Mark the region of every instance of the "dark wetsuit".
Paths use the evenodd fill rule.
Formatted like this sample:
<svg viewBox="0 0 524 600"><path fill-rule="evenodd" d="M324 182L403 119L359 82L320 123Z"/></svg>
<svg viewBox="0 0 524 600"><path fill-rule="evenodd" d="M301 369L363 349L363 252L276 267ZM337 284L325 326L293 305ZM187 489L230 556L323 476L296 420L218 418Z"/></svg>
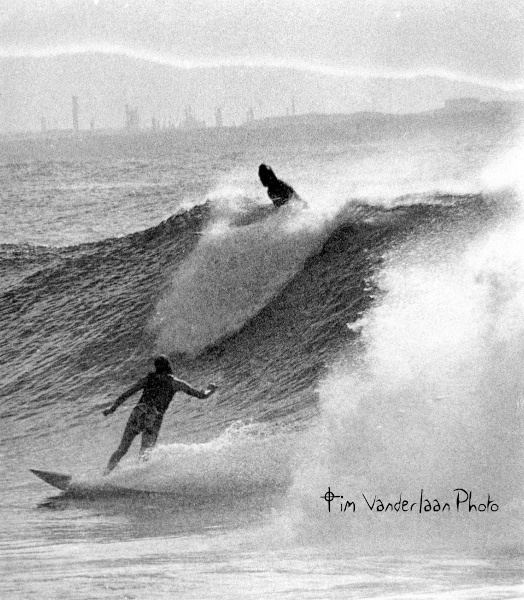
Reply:
<svg viewBox="0 0 524 600"><path fill-rule="evenodd" d="M293 198L299 200L300 198L293 188L283 181L278 179L271 168L265 164L261 164L259 168L259 177L262 183L267 189L268 196L276 207L280 207L284 205Z"/></svg>
<svg viewBox="0 0 524 600"><path fill-rule="evenodd" d="M273 202L276 207L282 206L288 202L292 197L296 196L294 189L286 183L282 181L277 179L275 183L269 187L268 187L267 191L268 195Z"/></svg>
<svg viewBox="0 0 524 600"><path fill-rule="evenodd" d="M177 390L174 385L173 376L168 374L159 374L152 372L147 375L144 386L142 396L130 415L123 437L131 437L131 439L142 432L142 437L141 452L153 447L155 445L162 423L164 415Z"/></svg>

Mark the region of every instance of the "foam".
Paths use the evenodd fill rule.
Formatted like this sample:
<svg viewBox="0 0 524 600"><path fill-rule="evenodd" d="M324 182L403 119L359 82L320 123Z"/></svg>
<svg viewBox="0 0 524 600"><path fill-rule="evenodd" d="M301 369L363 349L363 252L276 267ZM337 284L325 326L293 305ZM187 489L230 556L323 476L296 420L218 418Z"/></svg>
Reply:
<svg viewBox="0 0 524 600"><path fill-rule="evenodd" d="M165 493L182 494L187 498L199 498L203 501L210 498L225 497L240 497L247 494L274 489L289 485L291 477L295 442L294 434L284 430L278 431L265 424L236 422L229 426L218 436L206 442L189 444L177 443L160 445L155 448L147 462L123 466L104 480L111 485Z"/></svg>
<svg viewBox="0 0 524 600"><path fill-rule="evenodd" d="M524 223L520 222L468 240L466 230L460 240L434 237L410 242L389 255L379 281L386 294L369 313L363 324L364 355L355 367L354 349L349 348L320 386L321 416L304 441L304 448L313 448L296 474L284 519L293 534L316 543L354 544L372 550L401 547L430 549L435 547L508 545L521 543L524 488L521 465L523 460L522 407L524 340ZM474 501L485 501L488 494L499 504L500 511L483 515L464 511L447 515L390 513L379 515L366 509L362 495L396 501L400 494L415 501L423 488L427 497L453 503L457 487L473 492ZM334 493L357 501L357 512L352 516L340 512L338 500L334 505L339 514L329 514L323 496L330 486Z"/></svg>

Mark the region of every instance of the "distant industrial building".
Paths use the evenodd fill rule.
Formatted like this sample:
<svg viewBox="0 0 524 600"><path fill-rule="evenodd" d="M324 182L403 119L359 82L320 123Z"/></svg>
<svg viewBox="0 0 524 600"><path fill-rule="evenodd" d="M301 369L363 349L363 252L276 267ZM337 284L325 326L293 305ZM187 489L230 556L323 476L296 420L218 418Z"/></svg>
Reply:
<svg viewBox="0 0 524 600"><path fill-rule="evenodd" d="M185 116L183 121L181 122L180 127L182 129L202 129L206 127L205 122L197 119L192 115L191 107L187 107L185 111Z"/></svg>
<svg viewBox="0 0 524 600"><path fill-rule="evenodd" d="M483 101L479 99L470 97L463 97L461 98L455 98L446 100L443 108L433 111L437 114L441 113L450 114L455 114L491 113L516 112L522 109L522 103L517 101Z"/></svg>
<svg viewBox="0 0 524 600"><path fill-rule="evenodd" d="M72 99L72 108L73 126L73 130L75 134L79 134L79 105L78 96L73 96Z"/></svg>
<svg viewBox="0 0 524 600"><path fill-rule="evenodd" d="M125 129L128 131L137 131L139 128L139 118L138 109L132 108L127 104L125 106Z"/></svg>
<svg viewBox="0 0 524 600"><path fill-rule="evenodd" d="M219 128L223 126L223 124L222 111L220 107L217 107L215 111L215 124L217 128Z"/></svg>

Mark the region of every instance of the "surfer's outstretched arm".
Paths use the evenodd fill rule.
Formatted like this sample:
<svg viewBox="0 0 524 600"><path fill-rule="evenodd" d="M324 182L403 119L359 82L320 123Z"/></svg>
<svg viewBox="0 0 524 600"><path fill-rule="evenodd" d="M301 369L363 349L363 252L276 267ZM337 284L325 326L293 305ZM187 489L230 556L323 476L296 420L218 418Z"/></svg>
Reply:
<svg viewBox="0 0 524 600"><path fill-rule="evenodd" d="M205 390L199 390L193 387L187 383L174 377L173 376L173 381L176 391L180 391L200 399L205 399L212 395L217 388L217 386L213 384L209 384Z"/></svg>
<svg viewBox="0 0 524 600"><path fill-rule="evenodd" d="M104 417L116 411L117 408L126 401L126 400L137 392L144 388L147 378L143 378L122 394L117 398L111 407L103 411Z"/></svg>

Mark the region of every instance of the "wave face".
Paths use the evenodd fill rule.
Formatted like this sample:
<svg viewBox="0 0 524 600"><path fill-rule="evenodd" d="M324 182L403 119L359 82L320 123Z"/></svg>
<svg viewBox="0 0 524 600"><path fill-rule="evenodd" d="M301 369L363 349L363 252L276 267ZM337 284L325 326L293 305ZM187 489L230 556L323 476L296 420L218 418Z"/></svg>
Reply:
<svg viewBox="0 0 524 600"><path fill-rule="evenodd" d="M325 353L333 342L332 336L347 337L346 322L352 322L369 301L370 293L365 291L374 264L369 252L377 258L381 240L397 218L386 210L362 206L326 223L311 222L308 215L274 217L242 228L215 220L208 204L179 214L144 232L84 245L62 248L52 248L10 245L1 247L2 278L1 323L6 338L1 350L3 364L9 364L4 380L4 411L17 413L30 406L35 411L59 398L70 399L87 386L89 396L131 371L131 376L143 369L143 361L160 347L179 359L182 368L194 372L229 361L238 362L235 353L270 364L276 361L285 369L297 351L285 353L288 337L295 348L299 339ZM310 327L323 330L320 336L311 334ZM185 353L191 353L191 360L183 358Z"/></svg>
<svg viewBox="0 0 524 600"><path fill-rule="evenodd" d="M460 211L489 212L489 203L479 197L448 197L425 205L418 202L391 209L348 201L336 214L322 217L309 210L272 215L250 225L238 226L215 215L209 204L197 206L143 232L91 244L62 248L3 245L1 259L4 273L0 315L5 341L0 351L3 365L9 365L4 374L2 414L24 422L27 435L57 427L55 409L73 424L96 410L103 398L116 394L122 381L129 382L143 373L153 355L162 350L173 358L181 376L196 381L214 379L228 386L227 401L213 418L217 425L246 417L265 420L297 417L301 410L314 405L314 386L333 358L359 333L348 328L370 307L376 294L375 271L380 266L385 247L437 219L454 221ZM79 408L78 397L92 399ZM204 429L213 425L205 421L196 427Z"/></svg>

